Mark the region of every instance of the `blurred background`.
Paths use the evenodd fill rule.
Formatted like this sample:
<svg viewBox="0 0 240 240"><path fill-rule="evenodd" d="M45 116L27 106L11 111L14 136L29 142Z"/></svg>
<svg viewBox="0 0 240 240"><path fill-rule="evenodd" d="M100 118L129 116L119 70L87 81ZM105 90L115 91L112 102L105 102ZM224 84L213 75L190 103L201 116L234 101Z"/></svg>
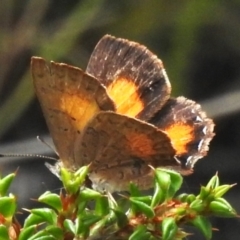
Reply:
<svg viewBox="0 0 240 240"><path fill-rule="evenodd" d="M40 56L46 59L71 64L85 69L89 58L94 47L100 38L107 33L115 36L133 40L145 45L162 59L172 84L173 96L181 95L199 102L210 117L214 118L216 135L210 146L209 155L195 165L195 173L191 176L185 178L184 191L197 193L201 185L205 184L217 171L223 183L240 183L240 7L240 0L225 1L193 0L174 1L152 0L124 0L120 1L102 0L50 0L24 0L20 1L8 0L2 0L0 8L0 153L27 153L51 155L54 151L35 139L37 135L49 142L48 131L39 104L36 99L29 70L31 56ZM48 171L44 164L45 160L33 158L24 159L20 158L0 158L0 168L2 173L6 174L14 171L18 168L17 178L12 188L20 202L19 209L23 207L30 208L36 206L36 202L28 200L37 197L46 190L59 191L61 185L57 178ZM214 233L213 239L237 239L240 235L240 221L235 219L212 218L213 228L219 228ZM226 195L227 199L240 214L240 184ZM204 239L197 231L190 239ZM23 220L24 215L18 217Z"/></svg>

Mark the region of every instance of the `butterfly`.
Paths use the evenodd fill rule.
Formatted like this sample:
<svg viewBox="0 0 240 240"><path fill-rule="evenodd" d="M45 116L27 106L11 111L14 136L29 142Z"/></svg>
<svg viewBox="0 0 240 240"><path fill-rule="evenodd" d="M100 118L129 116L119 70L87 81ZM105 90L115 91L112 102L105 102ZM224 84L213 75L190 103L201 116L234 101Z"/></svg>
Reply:
<svg viewBox="0 0 240 240"><path fill-rule="evenodd" d="M90 164L89 177L95 189L113 192L127 190L131 181L141 189L150 189L153 185L153 171L149 166L172 169L184 175L191 173L195 163L207 153L209 143L214 135L214 123L206 114L197 103L184 97L170 98L171 85L161 60L144 46L128 40L105 35L97 44L90 58L86 71L66 64L52 62L48 65L45 60L39 57L32 57L31 65L34 87L52 138L60 159L60 163L65 167L74 171L84 165Z"/></svg>

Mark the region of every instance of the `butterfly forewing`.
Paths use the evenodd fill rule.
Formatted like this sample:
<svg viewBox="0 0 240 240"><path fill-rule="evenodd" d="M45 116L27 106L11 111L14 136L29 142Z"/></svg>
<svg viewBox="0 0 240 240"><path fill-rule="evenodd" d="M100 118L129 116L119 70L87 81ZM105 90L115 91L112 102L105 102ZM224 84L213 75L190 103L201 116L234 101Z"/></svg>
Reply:
<svg viewBox="0 0 240 240"><path fill-rule="evenodd" d="M87 72L95 77L107 87L107 92L116 104L116 109L117 113L126 115L144 120L148 120L162 107L169 97L171 89L170 83L166 74L161 60L145 47L137 43L107 35L99 41L92 54L87 67Z"/></svg>
<svg viewBox="0 0 240 240"><path fill-rule="evenodd" d="M101 110L114 110L114 105L106 93L105 89L97 80L83 72L81 69L70 66L70 65L51 62L50 66L46 65L45 59L34 57L32 59L32 72L35 90L41 106L50 132L57 151L61 160L63 161L64 166L77 167L81 166L75 162L74 156L74 145L88 121L97 113Z"/></svg>

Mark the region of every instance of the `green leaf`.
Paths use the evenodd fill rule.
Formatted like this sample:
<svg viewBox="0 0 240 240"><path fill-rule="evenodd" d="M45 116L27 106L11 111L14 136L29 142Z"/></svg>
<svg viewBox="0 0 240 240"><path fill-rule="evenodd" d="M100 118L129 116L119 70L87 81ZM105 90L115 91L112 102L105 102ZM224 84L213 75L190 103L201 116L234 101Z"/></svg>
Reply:
<svg viewBox="0 0 240 240"><path fill-rule="evenodd" d="M225 204L228 208L232 208L232 207L228 201L223 198L218 198L214 200L222 203Z"/></svg>
<svg viewBox="0 0 240 240"><path fill-rule="evenodd" d="M167 199L172 198L175 194L180 188L182 184L182 178L180 174L174 171L166 169L155 169L155 184L154 193L152 201L151 206L157 206L155 205L163 202Z"/></svg>
<svg viewBox="0 0 240 240"><path fill-rule="evenodd" d="M222 217L236 217L237 215L235 211L229 204L226 200L222 199L217 199L213 201L209 204L209 210L215 215Z"/></svg>
<svg viewBox="0 0 240 240"><path fill-rule="evenodd" d="M88 166L84 166L77 170L74 174L74 175L77 179L77 181L80 187L85 180L89 171L89 164Z"/></svg>
<svg viewBox="0 0 240 240"><path fill-rule="evenodd" d="M168 173L161 169L155 169L155 181L158 183L161 190L162 191L164 200L166 200L168 197L168 193L171 182L170 175Z"/></svg>
<svg viewBox="0 0 240 240"><path fill-rule="evenodd" d="M219 186L219 178L217 174L214 174L216 175L211 178L206 186L206 189L209 190L215 189L215 188Z"/></svg>
<svg viewBox="0 0 240 240"><path fill-rule="evenodd" d="M191 221L190 221L192 224L200 230L206 239L211 239L212 235L212 228L211 224L208 219L202 216L197 216Z"/></svg>
<svg viewBox="0 0 240 240"><path fill-rule="evenodd" d="M0 196L5 196L7 193L11 184L14 179L16 175L17 174L14 173L10 174L0 180Z"/></svg>
<svg viewBox="0 0 240 240"><path fill-rule="evenodd" d="M50 206L56 210L59 211L63 210L62 209L62 205L61 200L59 195L49 192L46 192L38 198L38 201L46 204Z"/></svg>
<svg viewBox="0 0 240 240"><path fill-rule="evenodd" d="M31 239L28 240L55 240L57 239L53 236L47 236L49 235L37 237L38 236L37 233L35 237L34 235ZM58 240L60 240L59 238Z"/></svg>
<svg viewBox="0 0 240 240"><path fill-rule="evenodd" d="M84 166L82 167L74 173L71 173L71 172L64 168L62 168L60 169L61 177L63 184L67 192L71 194L76 194L85 181L85 179L87 175L89 167L90 166Z"/></svg>
<svg viewBox="0 0 240 240"><path fill-rule="evenodd" d="M183 193L179 195L178 194L177 199L182 202L187 202L188 193L187 195L187 193Z"/></svg>
<svg viewBox="0 0 240 240"><path fill-rule="evenodd" d="M86 188L82 190L81 191L79 195L79 199L80 201L85 200L90 200L95 199L103 196L102 195L102 194L94 190L87 188Z"/></svg>
<svg viewBox="0 0 240 240"><path fill-rule="evenodd" d="M28 240L56 240L56 238L45 231L45 229L39 231L38 232L29 238ZM57 240L62 240L61 238Z"/></svg>
<svg viewBox="0 0 240 240"><path fill-rule="evenodd" d="M211 193L211 189L210 191L207 187L204 186L201 186L201 189L199 195L198 194L199 198L201 198L203 200L207 199Z"/></svg>
<svg viewBox="0 0 240 240"><path fill-rule="evenodd" d="M9 236L8 235L8 230L6 226L2 225L0 225L0 240L10 240Z"/></svg>
<svg viewBox="0 0 240 240"><path fill-rule="evenodd" d="M152 197L147 195L148 196L131 197L136 200L147 204L148 205L150 205L152 200Z"/></svg>
<svg viewBox="0 0 240 240"><path fill-rule="evenodd" d="M168 192L168 196L169 198L173 197L180 188L182 184L183 180L182 176L177 172L169 169L162 169L162 171L164 171L169 174L171 183L170 184L169 190Z"/></svg>
<svg viewBox="0 0 240 240"><path fill-rule="evenodd" d="M40 216L33 214L31 214L25 219L24 224L24 228L26 228L34 225L34 226L42 223L46 221Z"/></svg>
<svg viewBox="0 0 240 240"><path fill-rule="evenodd" d="M19 238L19 240L27 240L44 239L63 239L63 233L62 229L59 228L54 226L48 226L45 228L37 232L36 231L36 226L37 225L26 228L23 228L21 231Z"/></svg>
<svg viewBox="0 0 240 240"><path fill-rule="evenodd" d="M151 207L153 208L157 206L158 204L162 203L165 199L163 192L162 192L160 187L158 183L155 182L154 191L151 203Z"/></svg>
<svg viewBox="0 0 240 240"><path fill-rule="evenodd" d="M62 181L65 188L69 181L71 181L73 175L74 174L70 172L65 168L61 167L60 170L61 177L61 181Z"/></svg>
<svg viewBox="0 0 240 240"><path fill-rule="evenodd" d="M107 197L103 196L101 198L97 198L95 202L95 214L100 216L104 216L109 213L109 201Z"/></svg>
<svg viewBox="0 0 240 240"><path fill-rule="evenodd" d="M147 204L143 202L139 201L134 197L130 197L129 199L133 206L134 204L140 212L144 214L148 217L150 218L154 217L155 214L152 208Z"/></svg>
<svg viewBox="0 0 240 240"><path fill-rule="evenodd" d="M105 226L105 228L110 225L108 224L113 222L113 220L110 216L110 214L105 216L104 217L90 228L89 236L96 236L102 233L102 230Z"/></svg>
<svg viewBox="0 0 240 240"><path fill-rule="evenodd" d="M36 230L37 226L35 225L31 225L33 226L27 227L22 228L20 233L19 238L18 240L28 240L35 232L36 234Z"/></svg>
<svg viewBox="0 0 240 240"><path fill-rule="evenodd" d="M108 198L109 214L109 220L110 218L113 222L113 219L117 218L116 217L115 212L114 214L114 210L118 210L119 208L119 207L116 201L110 192L107 193Z"/></svg>
<svg viewBox="0 0 240 240"><path fill-rule="evenodd" d="M79 215L81 216L77 216L77 219L75 221L75 229L76 235L79 235L83 233L89 232L89 229L86 228L86 226L84 226L82 219L83 216Z"/></svg>
<svg viewBox="0 0 240 240"><path fill-rule="evenodd" d="M181 206L183 207L178 207L175 209L175 213L176 213L178 217L184 216L186 213L188 209L187 210L186 206Z"/></svg>
<svg viewBox="0 0 240 240"><path fill-rule="evenodd" d="M55 239L59 239L57 240L63 239L63 229L60 228L56 226L47 226L45 229L45 230L47 233L47 234L55 237Z"/></svg>
<svg viewBox="0 0 240 240"><path fill-rule="evenodd" d="M57 224L57 215L54 210L47 208L41 208L37 209L33 209L32 208L31 213L36 215L42 218L43 220L52 225L52 224L55 225Z"/></svg>
<svg viewBox="0 0 240 240"><path fill-rule="evenodd" d="M84 185L89 169L89 164L88 166L84 166L79 169L79 170L75 172L73 176L75 177L74 181L74 185L79 188L80 188Z"/></svg>
<svg viewBox="0 0 240 240"><path fill-rule="evenodd" d="M10 218L15 214L16 208L17 207L16 204L16 200L14 196L12 195L8 196L10 197L1 197L0 200L0 213L6 218Z"/></svg>
<svg viewBox="0 0 240 240"><path fill-rule="evenodd" d="M186 199L187 203L191 204L194 200L195 202L196 196L193 194L188 194L188 195Z"/></svg>
<svg viewBox="0 0 240 240"><path fill-rule="evenodd" d="M170 218L164 218L162 222L162 240L170 240L175 239L175 236L177 232L178 228L177 226L174 218L168 217Z"/></svg>
<svg viewBox="0 0 240 240"><path fill-rule="evenodd" d="M190 203L189 208L190 208L198 212L199 213L204 210L205 207L202 199L196 199Z"/></svg>
<svg viewBox="0 0 240 240"><path fill-rule="evenodd" d="M170 183L170 175L162 169L155 169L155 178L159 185L163 191L168 191Z"/></svg>
<svg viewBox="0 0 240 240"><path fill-rule="evenodd" d="M64 226L66 230L67 228L67 230L75 235L76 235L76 227L74 223L70 220L69 219L65 219L64 222Z"/></svg>
<svg viewBox="0 0 240 240"><path fill-rule="evenodd" d="M80 189L78 185L76 184L74 180L76 180L76 178L73 173L70 172L66 169L62 167L60 170L60 173L61 179L63 183L64 187L68 193L73 194L75 194Z"/></svg>
<svg viewBox="0 0 240 240"><path fill-rule="evenodd" d="M135 197L142 196L142 195L138 187L134 183L130 182L129 188L130 192L130 197ZM129 216L134 216L138 211L137 207L134 205L132 205L130 209Z"/></svg>
<svg viewBox="0 0 240 240"><path fill-rule="evenodd" d="M84 226L88 227L88 228L92 225L99 221L101 218L102 220L102 216L98 216L93 214L88 214L84 216L81 218L81 220Z"/></svg>
<svg viewBox="0 0 240 240"><path fill-rule="evenodd" d="M149 240L151 236L152 235L148 232L147 231L146 226L142 225L139 225L131 235L129 238L129 240Z"/></svg>
<svg viewBox="0 0 240 240"><path fill-rule="evenodd" d="M120 229L124 227L128 224L128 219L125 213L125 212L122 211L117 209L112 210L114 211L117 221L117 224Z"/></svg>
<svg viewBox="0 0 240 240"><path fill-rule="evenodd" d="M235 186L235 184L233 185L229 185L225 184L227 185L222 185L217 187L217 188L214 189L214 193L213 194L215 198L217 198L221 197L234 186Z"/></svg>
<svg viewBox="0 0 240 240"><path fill-rule="evenodd" d="M133 197L137 197L142 195L138 187L134 183L130 182L129 188L130 196Z"/></svg>
<svg viewBox="0 0 240 240"><path fill-rule="evenodd" d="M82 201L78 201L79 203L77 208L78 210L77 214L79 215L80 214L85 211L87 205L87 201L86 201L80 200Z"/></svg>

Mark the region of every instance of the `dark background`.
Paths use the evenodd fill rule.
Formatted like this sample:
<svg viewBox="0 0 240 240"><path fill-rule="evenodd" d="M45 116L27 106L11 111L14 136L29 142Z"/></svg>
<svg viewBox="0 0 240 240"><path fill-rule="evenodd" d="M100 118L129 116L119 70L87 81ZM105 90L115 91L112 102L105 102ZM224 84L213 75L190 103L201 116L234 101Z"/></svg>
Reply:
<svg viewBox="0 0 240 240"><path fill-rule="evenodd" d="M183 95L201 103L208 115L214 119L216 136L212 142L208 156L196 164L195 173L191 176L185 178L184 191L197 193L201 184L205 184L217 171L222 183L238 183L240 179L240 7L240 1L214 1L204 0L168 1L158 0L140 1L128 0L117 1L105 0L82 1L74 0L40 0L2 0L0 8L0 153L38 153L50 155L53 151L43 144L37 141L35 137L39 135L48 141L47 134L48 133L40 107L35 97L29 71L30 57L35 55L59 62L63 62L85 68L93 48L100 38L106 33L136 41L145 45L162 59L172 84L173 96ZM36 198L47 190L58 191L61 186L60 182L45 168L43 159L2 158L0 169L5 174L14 171L19 167L17 177L11 191L18 197L20 204L19 208L37 206L34 201L26 202L31 198ZM240 235L240 221L236 219L230 219L212 218L213 227L220 230L214 232L214 239L238 239ZM240 186L236 186L225 196L238 212L240 212ZM204 239L199 233L188 239Z"/></svg>

